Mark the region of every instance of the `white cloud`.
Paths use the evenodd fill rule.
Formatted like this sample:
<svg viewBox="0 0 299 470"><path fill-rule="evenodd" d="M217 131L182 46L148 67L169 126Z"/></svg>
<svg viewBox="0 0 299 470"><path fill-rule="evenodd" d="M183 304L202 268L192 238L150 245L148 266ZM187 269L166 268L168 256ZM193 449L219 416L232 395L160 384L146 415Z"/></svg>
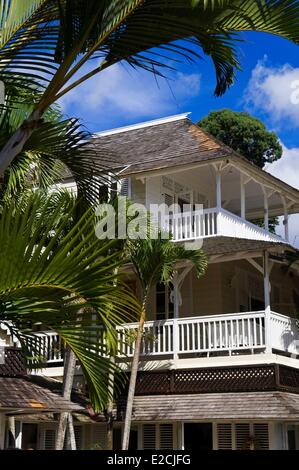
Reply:
<svg viewBox="0 0 299 470"><path fill-rule="evenodd" d="M66 113L83 117L85 122L92 120L99 123L99 127L114 117L133 119L156 117L164 114L182 112L178 108L199 93L201 77L199 74L185 74L180 72L172 73L170 81L160 78L155 78L150 72L137 71L125 68L121 64L117 64L90 79L63 97L59 102ZM89 71L85 67L85 73Z"/></svg>
<svg viewBox="0 0 299 470"><path fill-rule="evenodd" d="M299 113L298 90L299 68L295 68L288 64L283 65L279 67L275 67L267 66L266 59L259 61L253 71L247 88L244 95L245 104L250 108L257 109L261 112L265 112L272 122L278 125L283 121L287 120L294 126L299 127Z"/></svg>
<svg viewBox="0 0 299 470"><path fill-rule="evenodd" d="M273 175L289 184L299 190L299 148L288 148L282 144L283 146L283 154L281 158L277 161L272 163L267 166L266 170ZM290 216L289 224L290 238L290 242L295 244L299 248L299 215L295 214ZM278 234L283 235L284 229L281 222L279 229L278 227L277 232Z"/></svg>

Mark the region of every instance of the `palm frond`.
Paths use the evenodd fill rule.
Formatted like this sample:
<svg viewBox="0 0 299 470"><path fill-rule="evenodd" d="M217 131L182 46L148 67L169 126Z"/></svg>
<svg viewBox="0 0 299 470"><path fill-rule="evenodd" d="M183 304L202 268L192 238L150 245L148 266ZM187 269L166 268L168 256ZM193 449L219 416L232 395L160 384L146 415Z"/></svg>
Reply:
<svg viewBox="0 0 299 470"><path fill-rule="evenodd" d="M157 238L139 238L135 240L128 239L126 243L129 258L133 265L136 273L141 283L143 290L148 291L151 287L160 282L169 283L173 278L176 268L177 263L181 261L189 261L195 269L198 276L202 275L205 271L207 264L206 257L202 250L188 250L182 245L174 243L159 232Z"/></svg>
<svg viewBox="0 0 299 470"><path fill-rule="evenodd" d="M14 325L14 334L34 357L37 353L38 343L33 341L32 328L37 323L58 333L66 345L70 346L78 358L89 387L94 406L98 409L105 404L110 389L105 387L107 383L107 370L111 366L108 356L117 349L116 325L131 319L132 310L137 310L137 303L125 289L116 271L120 264L121 254L113 249L114 241L100 241L95 236L95 217L91 209L69 227L70 217L76 220L75 208L70 206L65 212L63 197L53 204L53 196L46 198L36 193L17 206L13 204L4 206L0 220L0 321ZM91 322L91 312L96 316L95 320Z"/></svg>

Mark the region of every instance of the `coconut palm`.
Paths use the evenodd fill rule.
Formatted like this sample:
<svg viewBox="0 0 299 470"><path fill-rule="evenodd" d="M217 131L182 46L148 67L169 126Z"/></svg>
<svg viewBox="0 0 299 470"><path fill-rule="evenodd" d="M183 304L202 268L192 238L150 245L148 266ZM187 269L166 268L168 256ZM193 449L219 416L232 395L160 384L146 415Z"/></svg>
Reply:
<svg viewBox="0 0 299 470"><path fill-rule="evenodd" d="M0 79L11 88L17 75L22 76L27 82L27 92L39 90L27 111L26 116L4 144L0 153L0 175L22 150L33 132L42 125L42 117L49 107L69 91L92 76L106 69L119 61L163 75L167 67L174 67L179 60L195 60L205 55L209 56L214 64L216 75L215 95L221 95L233 83L236 71L240 68L236 46L242 39L241 32L251 30L270 33L281 36L297 44L299 40L299 2L295 0L88 0L28 0L20 2L5 0L0 0ZM88 73L81 69L88 61L92 67Z"/></svg>
<svg viewBox="0 0 299 470"><path fill-rule="evenodd" d="M205 271L207 265L206 258L202 250L190 250L179 244L173 243L170 239L166 238L159 233L157 238L149 238L133 240L127 240L127 246L128 256L133 266L136 276L140 283L141 289L141 308L138 327L135 344L134 353L131 366L131 372L127 400L122 446L123 450L128 450L133 405L140 354L144 324L146 317L150 290L158 283L164 283L167 285L173 280L176 270L178 262L186 262L192 265L195 269L197 276L201 276Z"/></svg>
<svg viewBox="0 0 299 470"><path fill-rule="evenodd" d="M55 195L47 197L35 193L16 204L15 201L4 206L0 218L0 321L20 343L31 367L42 360L43 346L33 332L35 325L43 325L45 329L56 331L62 339L63 343L73 351L82 369L88 388L94 410L102 410L109 399L109 381L111 366L109 355L116 353L117 343L115 326L128 319L128 311L132 309L132 300L116 274L116 269L120 264L120 254L113 249L114 241L99 241L94 234L96 220L94 213L90 210L86 212L77 220L76 207L70 207L70 211L65 211L65 201L63 195L55 202ZM116 388L120 385L116 373ZM95 316L91 322L91 314Z"/></svg>
<svg viewBox="0 0 299 470"><path fill-rule="evenodd" d="M81 198L90 203L94 202L95 196L99 194L100 185L105 181L105 160L109 157L98 149L94 149L90 133L84 129L78 119L72 118L64 118L60 109L57 105L52 105L45 114L38 130L34 131L22 149L4 172L1 183L0 199L9 201L14 198L37 187L45 190L55 183L61 182L63 178L70 177L74 180ZM11 134L16 131L24 119L38 92L38 87L28 93L28 82L24 79L16 78L12 86L6 86L6 99L5 106L0 107L0 146L4 146Z"/></svg>

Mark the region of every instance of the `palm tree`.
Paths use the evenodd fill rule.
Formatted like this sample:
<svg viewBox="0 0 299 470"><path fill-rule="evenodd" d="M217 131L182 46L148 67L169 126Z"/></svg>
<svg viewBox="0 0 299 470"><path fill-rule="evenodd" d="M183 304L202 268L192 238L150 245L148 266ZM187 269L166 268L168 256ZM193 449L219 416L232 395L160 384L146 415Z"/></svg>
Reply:
<svg viewBox="0 0 299 470"><path fill-rule="evenodd" d="M152 239L151 238L132 240L127 241L128 256L133 266L136 275L141 287L141 308L133 358L131 368L131 372L128 393L123 436L122 441L122 450L128 450L131 423L133 404L140 354L141 344L150 290L158 283L162 283L169 284L174 278L177 262L190 262L195 269L198 276L202 275L205 271L207 264L204 253L200 250L188 250L183 245L175 244L171 240L164 237L159 233L158 238Z"/></svg>
<svg viewBox="0 0 299 470"><path fill-rule="evenodd" d="M205 54L213 61L216 74L215 94L220 95L233 84L236 72L240 67L236 46L242 39L241 32L252 30L270 33L281 36L297 44L299 40L299 1L293 0L101 0L32 0L20 2L0 0L0 78L8 89L12 87L17 75L23 78L28 93L35 92L35 98L28 106L26 115L11 132L0 153L0 175L22 150L30 137L42 124L42 118L50 106L69 91L92 76L121 61L133 67L138 67L163 75L167 67L173 67L180 59L195 60ZM93 68L87 73L81 68L89 61ZM81 77L75 76L80 71Z"/></svg>
<svg viewBox="0 0 299 470"><path fill-rule="evenodd" d="M72 177L76 184L80 197L90 204L93 203L103 181L106 182L104 163L109 156L102 154L101 150L94 148L90 133L84 129L78 119L72 118L65 119L57 105L53 106L48 109L38 130L34 131L22 149L5 171L0 182L0 198L3 202L8 201L37 187L46 190L54 184L62 181L62 177ZM12 86L6 87L6 99L5 106L0 107L0 147L6 144L12 132L16 131L26 116L31 105L38 93L38 88L28 92L24 79L16 78Z"/></svg>
<svg viewBox="0 0 299 470"><path fill-rule="evenodd" d="M126 291L116 271L121 263L121 255L114 248L115 241L99 241L94 234L96 219L91 209L87 211L77 220L76 207L72 206L66 212L65 195L58 198L55 194L47 197L36 192L19 201L4 205L0 217L0 321L20 343L31 367L40 362L44 346L33 332L35 325L42 325L47 329L55 331L59 334L63 341L74 353L82 369L88 388L93 408L98 411L102 410L110 399L109 384L112 366L109 357L117 348L116 325L128 320L134 301ZM120 375L116 373L114 386L119 387L121 382Z"/></svg>

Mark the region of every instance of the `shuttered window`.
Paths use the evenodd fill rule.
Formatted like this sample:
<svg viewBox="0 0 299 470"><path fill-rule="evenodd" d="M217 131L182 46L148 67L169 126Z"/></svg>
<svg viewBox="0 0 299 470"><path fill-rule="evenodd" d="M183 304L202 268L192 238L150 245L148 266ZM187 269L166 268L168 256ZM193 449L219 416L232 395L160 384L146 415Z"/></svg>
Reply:
<svg viewBox="0 0 299 470"><path fill-rule="evenodd" d="M172 450L174 447L174 439L173 424L144 424L142 427L142 450L153 450L157 449L164 450Z"/></svg>
<svg viewBox="0 0 299 470"><path fill-rule="evenodd" d="M83 447L83 427L81 426L74 426L75 439L76 443L76 448L77 450L81 450Z"/></svg>
<svg viewBox="0 0 299 470"><path fill-rule="evenodd" d="M131 191L130 182L131 184L130 178L125 178L120 181L120 193L122 196L131 197Z"/></svg>
<svg viewBox="0 0 299 470"><path fill-rule="evenodd" d="M218 424L217 427L217 446L219 450L228 450L232 449L232 425L230 424Z"/></svg>
<svg viewBox="0 0 299 470"><path fill-rule="evenodd" d="M43 445L44 450L53 450L55 449L55 445L56 431L57 430L49 428L44 430L44 447Z"/></svg>
<svg viewBox="0 0 299 470"><path fill-rule="evenodd" d="M219 450L229 450L233 449L240 450L265 450L269 449L269 432L267 423L242 423L230 424L223 423L215 425L217 426L217 441L216 448Z"/></svg>
<svg viewBox="0 0 299 470"><path fill-rule="evenodd" d="M143 450L152 450L156 449L156 425L154 424L147 424L143 426Z"/></svg>
<svg viewBox="0 0 299 470"><path fill-rule="evenodd" d="M241 424L237 424L235 425L236 445L236 449L239 450L250 450L250 444L249 440L250 436L250 425L247 423L243 423Z"/></svg>
<svg viewBox="0 0 299 470"><path fill-rule="evenodd" d="M107 448L107 427L104 423L104 425L92 425L91 428L91 446L90 446L92 450L106 450Z"/></svg>
<svg viewBox="0 0 299 470"><path fill-rule="evenodd" d="M269 448L269 437L268 424L258 423L253 425L254 429L254 434L256 441L256 446L255 444L256 449L264 450L268 450Z"/></svg>
<svg viewBox="0 0 299 470"><path fill-rule="evenodd" d="M160 427L160 444L159 449L164 450L172 450L173 448L173 425L171 424L161 424Z"/></svg>

